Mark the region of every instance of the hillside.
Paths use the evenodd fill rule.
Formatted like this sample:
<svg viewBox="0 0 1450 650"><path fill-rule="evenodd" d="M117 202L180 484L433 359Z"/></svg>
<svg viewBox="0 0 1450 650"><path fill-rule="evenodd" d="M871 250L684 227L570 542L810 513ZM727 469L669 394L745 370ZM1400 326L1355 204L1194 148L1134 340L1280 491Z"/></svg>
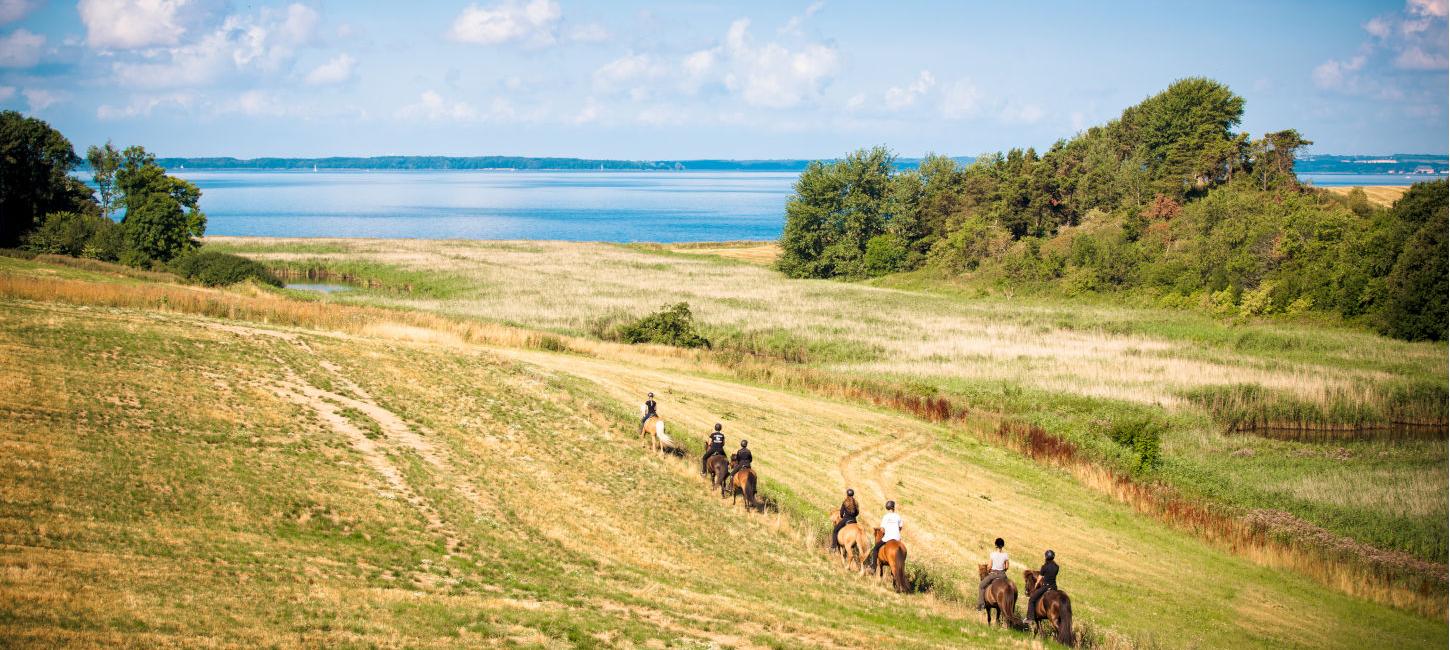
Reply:
<svg viewBox="0 0 1450 650"><path fill-rule="evenodd" d="M255 289L209 290L142 280L98 264L93 271L0 257L0 350L5 351L0 486L0 635L22 645L255 645L268 644L634 646L710 644L741 647L1002 645L1018 638L982 627L959 597L990 538L1001 534L1020 562L1049 545L1060 553L1080 628L1089 642L1177 647L1347 647L1373 645L1443 647L1444 622L1344 595L1292 571L1266 566L1144 515L1066 473L986 442L991 431L941 425L848 401L734 379L695 353L536 333L468 318L304 300ZM930 594L896 595L872 580L849 576L819 550L821 518L847 484L860 490L869 517L887 496L902 504L911 556L938 583ZM651 454L629 434L634 403L645 389L661 394L661 410L682 439L721 420L732 437L749 436L775 513L746 515L706 491L686 460Z"/></svg>

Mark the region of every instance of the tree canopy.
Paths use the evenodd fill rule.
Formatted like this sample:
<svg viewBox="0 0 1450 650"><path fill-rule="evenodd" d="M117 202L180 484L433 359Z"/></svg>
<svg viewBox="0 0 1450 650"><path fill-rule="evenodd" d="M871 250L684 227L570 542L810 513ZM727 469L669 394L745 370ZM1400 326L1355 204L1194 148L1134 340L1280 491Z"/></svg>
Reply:
<svg viewBox="0 0 1450 650"><path fill-rule="evenodd" d="M14 247L41 222L44 216L53 212L94 212L96 207L88 187L68 175L80 161L71 144L65 137L42 120L24 116L14 111L0 111L0 247Z"/></svg>

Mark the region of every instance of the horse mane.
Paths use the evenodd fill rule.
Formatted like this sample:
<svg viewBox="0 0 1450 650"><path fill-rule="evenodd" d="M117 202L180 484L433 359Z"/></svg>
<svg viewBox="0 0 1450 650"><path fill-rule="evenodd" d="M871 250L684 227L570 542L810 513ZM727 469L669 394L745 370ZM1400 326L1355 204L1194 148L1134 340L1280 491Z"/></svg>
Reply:
<svg viewBox="0 0 1450 650"><path fill-rule="evenodd" d="M1028 569L1024 571L1024 586L1027 592L1031 592L1036 588L1036 584L1038 580L1038 572L1033 570Z"/></svg>
<svg viewBox="0 0 1450 650"><path fill-rule="evenodd" d="M985 578L989 571L989 564L978 564L979 574L979 578Z"/></svg>

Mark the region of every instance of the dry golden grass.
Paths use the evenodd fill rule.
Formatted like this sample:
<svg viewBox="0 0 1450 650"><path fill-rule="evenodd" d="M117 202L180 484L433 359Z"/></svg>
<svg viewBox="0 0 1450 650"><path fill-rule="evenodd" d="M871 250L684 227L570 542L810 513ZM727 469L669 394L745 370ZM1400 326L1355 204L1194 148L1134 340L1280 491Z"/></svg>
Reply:
<svg viewBox="0 0 1450 650"><path fill-rule="evenodd" d="M664 245L662 249L677 252L693 254L711 255L768 267L773 265L781 253L779 245L774 242L723 242L703 244L676 244Z"/></svg>
<svg viewBox="0 0 1450 650"><path fill-rule="evenodd" d="M1330 186L1321 188L1334 194L1347 195L1355 189L1362 189L1371 204L1383 207L1391 205L1408 191L1409 186Z"/></svg>

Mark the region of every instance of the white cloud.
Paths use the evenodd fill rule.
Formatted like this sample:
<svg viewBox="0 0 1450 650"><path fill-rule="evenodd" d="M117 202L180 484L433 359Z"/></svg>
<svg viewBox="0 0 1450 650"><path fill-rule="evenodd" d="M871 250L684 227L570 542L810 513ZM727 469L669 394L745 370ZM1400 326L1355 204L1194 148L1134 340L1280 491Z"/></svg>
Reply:
<svg viewBox="0 0 1450 650"><path fill-rule="evenodd" d="M895 86L888 89L883 96L883 103L888 110L897 111L907 108L915 104L919 98L927 93L936 83L935 77L928 70L922 70L916 79L904 87Z"/></svg>
<svg viewBox="0 0 1450 650"><path fill-rule="evenodd" d="M344 83L352 79L357 61L347 53L343 53L319 65L306 75L305 82L311 85L332 85Z"/></svg>
<svg viewBox="0 0 1450 650"><path fill-rule="evenodd" d="M458 42L491 45L522 41L537 45L547 45L555 42L558 24L563 15L560 6L553 0L530 0L527 4L514 0L505 0L497 4L485 7L474 4L468 6L456 17L449 31L449 37Z"/></svg>
<svg viewBox="0 0 1450 650"><path fill-rule="evenodd" d="M1353 85L1355 80L1353 74L1364 67L1366 60L1366 56L1360 55L1345 61L1333 60L1326 61L1315 68L1311 75L1314 82L1319 88L1334 90L1347 90Z"/></svg>
<svg viewBox="0 0 1450 650"><path fill-rule="evenodd" d="M649 97L651 93L650 82L669 75L669 68L648 55L640 54L630 54L606 63L595 71L593 78L593 86L596 92L614 94L627 92L636 101Z"/></svg>
<svg viewBox="0 0 1450 650"><path fill-rule="evenodd" d="M826 4L824 0L818 0L807 6L801 15L791 17L780 30L780 34L799 35L802 24L813 16L823 8Z"/></svg>
<svg viewBox="0 0 1450 650"><path fill-rule="evenodd" d="M21 92L26 100L30 113L37 113L55 104L63 99L62 95L43 89L27 89Z"/></svg>
<svg viewBox="0 0 1450 650"><path fill-rule="evenodd" d="M170 87L207 85L228 74L268 74L290 69L298 49L313 43L320 18L316 11L304 5L292 4L282 11L265 7L255 16L234 15L227 17L219 27L198 41L181 46L145 52L137 59L115 62L113 69L119 81L125 84L143 87Z"/></svg>
<svg viewBox="0 0 1450 650"><path fill-rule="evenodd" d="M596 122L600 116L600 107L592 97L590 97L570 121L576 125L581 125Z"/></svg>
<svg viewBox="0 0 1450 650"><path fill-rule="evenodd" d="M1395 67L1412 70L1445 70L1450 62L1443 56L1435 56L1428 53L1419 46L1410 46L1400 52L1394 61Z"/></svg>
<svg viewBox="0 0 1450 650"><path fill-rule="evenodd" d="M1387 20L1382 17L1375 17L1365 23L1363 27L1368 33L1377 38L1385 38L1390 35L1391 27Z"/></svg>
<svg viewBox="0 0 1450 650"><path fill-rule="evenodd" d="M11 86L0 86L0 102L7 101L14 97L17 91L15 87Z"/></svg>
<svg viewBox="0 0 1450 650"><path fill-rule="evenodd" d="M855 111L864 107L866 100L866 95L863 93L857 93L848 99L845 105L846 110L851 111Z"/></svg>
<svg viewBox="0 0 1450 650"><path fill-rule="evenodd" d="M80 0L76 9L87 31L87 42L92 47L110 49L131 49L152 46L177 44L187 29L188 18L186 13L192 3L187 0Z"/></svg>
<svg viewBox="0 0 1450 650"><path fill-rule="evenodd" d="M776 42L757 45L749 38L749 19L743 18L733 22L727 32L722 52L726 69L723 80L727 89L739 95L748 105L769 108L788 108L818 97L838 67L839 57L834 48L818 43L809 43L794 51Z"/></svg>
<svg viewBox="0 0 1450 650"><path fill-rule="evenodd" d="M607 29L600 25L592 23L574 28L568 31L567 36L568 40L580 43L602 43L608 41L611 35Z"/></svg>
<svg viewBox="0 0 1450 650"><path fill-rule="evenodd" d="M1000 110L999 117L1003 122L1011 124L1033 124L1039 122L1045 115L1045 111L1035 104L1027 103L1009 102Z"/></svg>
<svg viewBox="0 0 1450 650"><path fill-rule="evenodd" d="M19 20L27 15L36 8L39 4L37 0L0 0L0 24L7 24Z"/></svg>
<svg viewBox="0 0 1450 650"><path fill-rule="evenodd" d="M981 96L976 86L969 79L959 79L946 85L941 94L939 105L939 112L944 118L954 120L972 117L978 113Z"/></svg>
<svg viewBox="0 0 1450 650"><path fill-rule="evenodd" d="M1416 15L1443 18L1447 18L1447 0L1408 0L1407 4L1407 8L1410 13Z"/></svg>
<svg viewBox="0 0 1450 650"><path fill-rule="evenodd" d="M133 96L127 105L119 107L108 105L101 105L97 110L97 117L102 120L114 120L142 116L148 116L156 109L168 106L185 109L190 108L197 103L196 97L190 93L183 92L159 95L143 96Z"/></svg>
<svg viewBox="0 0 1450 650"><path fill-rule="evenodd" d="M8 35L0 36L0 67L15 68L27 68L35 66L39 61L42 48L46 40L45 36L33 33L21 27Z"/></svg>
<svg viewBox="0 0 1450 650"><path fill-rule="evenodd" d="M473 106L461 101L449 101L433 90L428 90L421 94L418 102L405 106L398 110L397 117L404 119L440 121L448 120L455 121L471 121L479 118L479 113Z"/></svg>

